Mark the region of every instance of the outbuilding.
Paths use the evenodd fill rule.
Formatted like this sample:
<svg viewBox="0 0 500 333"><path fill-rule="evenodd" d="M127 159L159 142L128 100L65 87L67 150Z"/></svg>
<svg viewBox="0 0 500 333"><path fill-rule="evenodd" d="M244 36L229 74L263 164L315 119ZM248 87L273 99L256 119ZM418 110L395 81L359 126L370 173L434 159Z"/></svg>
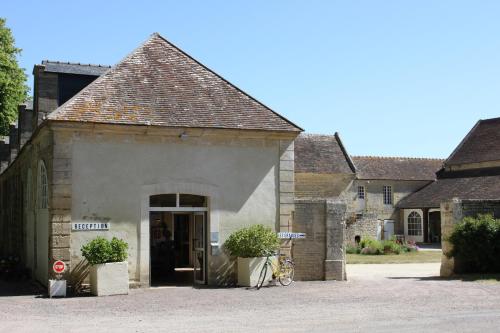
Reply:
<svg viewBox="0 0 500 333"><path fill-rule="evenodd" d="M2 215L2 252L18 254L37 280L45 283L51 274L48 268L56 260L63 260L68 265L70 274L78 275L82 266L81 246L97 236L122 238L129 243L129 282L142 286L157 284L198 284L223 285L232 283L234 268L222 246L226 238L234 231L253 224L263 224L277 231L288 231L294 206L294 139L301 132L300 128L236 87L170 43L157 33L150 38L115 66L103 69L99 76L79 92L54 110L41 114L48 101L35 93L34 107L35 121L42 119L31 138L23 147L17 157L0 176Z"/></svg>

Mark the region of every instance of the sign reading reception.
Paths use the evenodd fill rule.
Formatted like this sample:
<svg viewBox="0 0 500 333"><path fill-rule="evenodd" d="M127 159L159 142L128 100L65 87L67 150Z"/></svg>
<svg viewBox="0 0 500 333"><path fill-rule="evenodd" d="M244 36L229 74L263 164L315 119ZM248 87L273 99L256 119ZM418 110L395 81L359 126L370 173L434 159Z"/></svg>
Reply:
<svg viewBox="0 0 500 333"><path fill-rule="evenodd" d="M86 223L72 223L72 230L75 231L88 231L105 230L109 230L110 224L109 222L96 222L92 223L88 222Z"/></svg>

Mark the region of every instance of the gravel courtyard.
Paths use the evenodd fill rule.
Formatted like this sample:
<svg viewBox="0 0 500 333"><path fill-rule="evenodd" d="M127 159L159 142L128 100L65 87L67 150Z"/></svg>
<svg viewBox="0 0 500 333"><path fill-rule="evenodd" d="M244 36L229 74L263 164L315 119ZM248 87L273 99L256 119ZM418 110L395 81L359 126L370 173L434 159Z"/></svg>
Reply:
<svg viewBox="0 0 500 333"><path fill-rule="evenodd" d="M132 290L130 295L99 298L87 297L60 299L38 298L32 295L0 297L0 332L47 332L57 330L61 332L145 332L149 331L178 332L361 332L424 332L488 332L497 331L500 326L500 282L464 282L460 280L442 280L435 277L440 264L393 264L389 265L348 265L349 282L297 282L289 287L269 287L258 291L241 288L231 289L157 288ZM0 289L5 294L8 287L3 284Z"/></svg>

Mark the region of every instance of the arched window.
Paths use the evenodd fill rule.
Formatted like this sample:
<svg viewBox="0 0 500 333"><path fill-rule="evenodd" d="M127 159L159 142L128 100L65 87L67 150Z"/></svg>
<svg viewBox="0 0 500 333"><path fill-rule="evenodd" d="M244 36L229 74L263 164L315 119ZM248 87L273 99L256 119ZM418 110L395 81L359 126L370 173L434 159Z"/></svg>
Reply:
<svg viewBox="0 0 500 333"><path fill-rule="evenodd" d="M422 219L421 215L417 212L416 211L412 211L408 216L408 235L411 236L421 236L422 234Z"/></svg>
<svg viewBox="0 0 500 333"><path fill-rule="evenodd" d="M28 168L26 179L26 183L25 202L26 206L25 207L26 209L30 209L32 206L33 196L32 191L33 193L32 186L32 175L31 168Z"/></svg>
<svg viewBox="0 0 500 333"><path fill-rule="evenodd" d="M38 208L43 209L49 208L48 207L48 186L47 173L45 165L43 161L39 161L38 176L38 183L37 181L38 189L38 199L37 197L38 204Z"/></svg>

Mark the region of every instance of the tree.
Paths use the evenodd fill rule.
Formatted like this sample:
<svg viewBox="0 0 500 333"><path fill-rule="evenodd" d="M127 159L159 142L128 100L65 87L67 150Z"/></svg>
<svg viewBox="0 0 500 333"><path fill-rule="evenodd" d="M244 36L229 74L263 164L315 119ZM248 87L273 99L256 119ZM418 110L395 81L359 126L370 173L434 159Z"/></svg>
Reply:
<svg viewBox="0 0 500 333"><path fill-rule="evenodd" d="M6 27L6 20L0 17L0 135L8 135L9 131L9 126L17 117L17 113L18 105L24 102L27 97L29 88L26 84L26 75L23 70L18 64L16 56L20 54L21 49L15 47L15 42L10 29Z"/></svg>

